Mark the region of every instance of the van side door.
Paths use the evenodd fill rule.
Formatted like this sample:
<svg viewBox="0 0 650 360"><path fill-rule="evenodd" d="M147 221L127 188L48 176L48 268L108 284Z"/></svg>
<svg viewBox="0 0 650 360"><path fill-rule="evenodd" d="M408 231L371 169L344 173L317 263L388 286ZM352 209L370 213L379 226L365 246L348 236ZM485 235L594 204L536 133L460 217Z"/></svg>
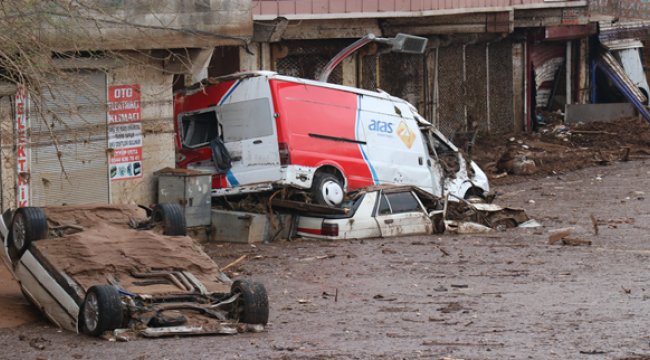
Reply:
<svg viewBox="0 0 650 360"><path fill-rule="evenodd" d="M233 90L230 96L223 101L217 108L217 115L223 141L232 159L232 167L227 175L229 186L276 181L281 179L279 151L272 99L267 77L255 77L242 80L241 85Z"/></svg>

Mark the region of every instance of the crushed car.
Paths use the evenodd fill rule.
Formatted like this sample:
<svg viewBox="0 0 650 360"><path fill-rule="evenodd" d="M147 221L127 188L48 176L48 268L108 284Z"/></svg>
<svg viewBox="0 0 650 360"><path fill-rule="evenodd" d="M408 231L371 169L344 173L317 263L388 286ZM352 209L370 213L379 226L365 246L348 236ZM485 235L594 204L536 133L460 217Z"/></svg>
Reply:
<svg viewBox="0 0 650 360"><path fill-rule="evenodd" d="M303 209L298 217L296 235L307 238L331 240L429 234L454 233L472 233L513 228L529 220L524 210L515 208L503 208L495 204L473 203L459 197L450 202L447 198L435 197L428 192L413 186L378 185L364 188L348 193L349 200L345 201L339 212L325 209L319 214L319 207L315 205L306 206L298 204L294 206L287 202L275 201L274 206Z"/></svg>
<svg viewBox="0 0 650 360"><path fill-rule="evenodd" d="M133 333L134 336L154 337L189 334L233 334L246 331L262 331L268 320L269 309L267 292L262 283L249 279L230 280L192 238L186 236L185 221L179 204L159 204L152 209L130 205L85 205L19 208L5 213L0 220L0 231L3 241L0 257L18 282L25 297L53 323L63 329L95 336Z"/></svg>

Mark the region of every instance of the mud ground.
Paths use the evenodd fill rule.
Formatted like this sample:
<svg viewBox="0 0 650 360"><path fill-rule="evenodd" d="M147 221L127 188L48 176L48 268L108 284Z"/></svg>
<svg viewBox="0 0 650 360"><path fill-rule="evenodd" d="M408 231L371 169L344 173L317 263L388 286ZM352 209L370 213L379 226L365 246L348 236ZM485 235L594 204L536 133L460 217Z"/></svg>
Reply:
<svg viewBox="0 0 650 360"><path fill-rule="evenodd" d="M498 187L497 204L523 207L545 226L534 229L519 228L491 234L464 236L421 236L336 242L282 241L268 245L207 244L206 251L222 266L245 254L251 256L233 272L254 277L265 283L270 296L271 322L264 333L213 337L192 337L113 343L59 330L41 320L0 329L0 359L387 359L650 359L650 286L648 282L650 249L650 161L620 162ZM548 245L549 235L568 229L575 233L570 236L594 242L591 246ZM16 311L29 311L17 293L0 292L0 299L17 301ZM590 214L601 222L596 236Z"/></svg>

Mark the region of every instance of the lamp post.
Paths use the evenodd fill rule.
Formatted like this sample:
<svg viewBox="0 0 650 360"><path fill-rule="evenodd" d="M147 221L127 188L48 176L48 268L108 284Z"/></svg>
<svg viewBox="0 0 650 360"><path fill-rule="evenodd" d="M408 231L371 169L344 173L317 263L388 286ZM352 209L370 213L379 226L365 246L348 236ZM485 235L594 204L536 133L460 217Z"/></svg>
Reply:
<svg viewBox="0 0 650 360"><path fill-rule="evenodd" d="M327 63L318 81L326 82L330 74L337 65L346 57L355 51L368 43L375 41L376 42L392 45L391 51L400 53L423 54L429 39L421 37L400 33L393 38L378 38L373 34L369 34L358 40L341 51Z"/></svg>

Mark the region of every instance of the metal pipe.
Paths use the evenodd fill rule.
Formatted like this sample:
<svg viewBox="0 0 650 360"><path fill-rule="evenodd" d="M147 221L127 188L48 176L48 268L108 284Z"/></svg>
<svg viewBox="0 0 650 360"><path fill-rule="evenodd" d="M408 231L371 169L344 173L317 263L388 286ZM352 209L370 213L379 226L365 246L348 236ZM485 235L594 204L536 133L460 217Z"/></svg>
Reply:
<svg viewBox="0 0 650 360"><path fill-rule="evenodd" d="M529 112L531 116L535 116L535 109L530 109L533 111L528 112L529 94L528 88L529 84L528 78L529 76L529 71L532 76L532 69L529 69L528 52L528 41L523 42L523 56L524 80L523 102L524 110L524 117L525 131L529 133L532 129L532 121L535 121L535 119L529 119ZM532 96L532 89L530 93Z"/></svg>
<svg viewBox="0 0 650 360"><path fill-rule="evenodd" d="M166 272L154 272L148 273L132 272L131 275L137 278L159 277L168 278L175 285L179 288L185 291L191 291L191 289L187 289L172 273L173 272L164 271Z"/></svg>
<svg viewBox="0 0 650 360"><path fill-rule="evenodd" d="M361 47L375 39L375 34L369 34L356 41L341 51L327 63L320 76L319 81L323 82L327 82L329 76L335 67L346 57Z"/></svg>
<svg viewBox="0 0 650 360"><path fill-rule="evenodd" d="M194 292L194 287L188 280L184 275L182 272L174 272L173 274L179 278L188 291Z"/></svg>
<svg viewBox="0 0 650 360"><path fill-rule="evenodd" d="M566 46L566 99L565 103L568 105L572 103L572 40L568 40Z"/></svg>
<svg viewBox="0 0 650 360"><path fill-rule="evenodd" d="M490 90L491 92L490 83L490 73L489 50L490 44L488 41L486 44L486 90L487 88L486 95L486 125L488 133L490 132L490 122L491 118L490 113L491 108L490 105Z"/></svg>

